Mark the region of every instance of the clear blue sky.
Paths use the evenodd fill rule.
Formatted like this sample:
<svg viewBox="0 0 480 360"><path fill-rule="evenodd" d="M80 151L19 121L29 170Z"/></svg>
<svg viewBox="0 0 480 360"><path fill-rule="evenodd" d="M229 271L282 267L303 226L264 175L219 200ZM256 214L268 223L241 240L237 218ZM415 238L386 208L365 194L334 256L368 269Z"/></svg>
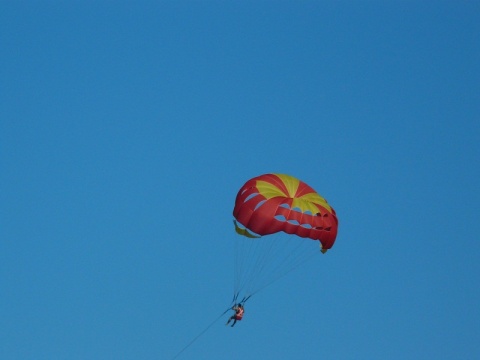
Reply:
<svg viewBox="0 0 480 360"><path fill-rule="evenodd" d="M337 211L341 227L332 251L315 259L250 299L244 320L233 329L225 328L223 317L178 358L187 359L480 359L480 223L479 219L480 127L480 4L475 1L6 1L0 2L0 314L0 358L5 359L171 359L230 304L233 282L233 239L232 211L236 192L249 178L268 172L288 173L305 181L321 193Z"/></svg>

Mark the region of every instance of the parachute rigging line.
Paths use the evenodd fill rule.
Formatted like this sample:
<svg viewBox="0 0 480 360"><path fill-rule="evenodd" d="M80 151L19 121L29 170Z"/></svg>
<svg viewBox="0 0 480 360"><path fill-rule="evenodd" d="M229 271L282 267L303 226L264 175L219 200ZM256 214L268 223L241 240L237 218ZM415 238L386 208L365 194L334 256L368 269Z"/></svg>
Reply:
<svg viewBox="0 0 480 360"><path fill-rule="evenodd" d="M295 270L318 254L318 248L312 246L311 240L307 239L296 240L287 235L278 235L274 237L263 237L259 239L248 239L242 236L236 237L235 241L234 302L239 302L236 300L251 296L271 285Z"/></svg>

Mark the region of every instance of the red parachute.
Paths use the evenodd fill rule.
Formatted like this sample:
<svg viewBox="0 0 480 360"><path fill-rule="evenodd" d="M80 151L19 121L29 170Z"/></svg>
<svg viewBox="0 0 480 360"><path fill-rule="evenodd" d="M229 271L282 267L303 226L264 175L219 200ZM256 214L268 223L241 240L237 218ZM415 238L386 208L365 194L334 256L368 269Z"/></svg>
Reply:
<svg viewBox="0 0 480 360"><path fill-rule="evenodd" d="M281 231L302 237L320 241L324 250L330 249L333 245L337 234L338 222L335 211L315 190L305 183L291 176L278 174L265 174L247 181L237 194L233 214L236 220L252 232L259 235L268 235Z"/></svg>
<svg viewBox="0 0 480 360"><path fill-rule="evenodd" d="M318 240L323 254L333 246L338 232L338 220L334 210L323 197L307 184L292 176L281 174L265 174L248 180L241 188L236 197L233 213L236 232L245 236L236 242L235 285L235 297L242 291L247 298L300 265L312 253L311 240ZM290 235L283 236L276 235L261 237L282 232Z"/></svg>

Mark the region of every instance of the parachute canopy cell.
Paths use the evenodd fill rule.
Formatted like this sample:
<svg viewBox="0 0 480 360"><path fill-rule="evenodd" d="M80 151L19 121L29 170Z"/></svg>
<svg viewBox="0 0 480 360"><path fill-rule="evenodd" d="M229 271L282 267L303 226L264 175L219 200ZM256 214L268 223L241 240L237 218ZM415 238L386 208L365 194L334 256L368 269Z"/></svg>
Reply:
<svg viewBox="0 0 480 360"><path fill-rule="evenodd" d="M273 234L281 231L321 242L322 249L326 250L332 247L336 239L338 228L338 220L334 210L323 197L307 184L292 176L281 174L265 174L248 180L242 187L237 194L233 212L237 232L243 235L251 237ZM240 228L237 223L242 224L245 229Z"/></svg>

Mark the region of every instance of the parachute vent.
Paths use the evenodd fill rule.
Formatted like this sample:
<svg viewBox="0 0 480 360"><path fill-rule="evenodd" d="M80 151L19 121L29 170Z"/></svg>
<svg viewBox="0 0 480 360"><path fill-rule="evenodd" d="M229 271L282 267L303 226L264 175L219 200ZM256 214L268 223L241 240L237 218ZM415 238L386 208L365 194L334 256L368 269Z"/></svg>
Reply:
<svg viewBox="0 0 480 360"><path fill-rule="evenodd" d="M258 193L253 193L249 195L244 201L244 203L259 195Z"/></svg>
<svg viewBox="0 0 480 360"><path fill-rule="evenodd" d="M255 211L261 206L266 203L267 200L263 200L259 202L255 207L254 211Z"/></svg>

